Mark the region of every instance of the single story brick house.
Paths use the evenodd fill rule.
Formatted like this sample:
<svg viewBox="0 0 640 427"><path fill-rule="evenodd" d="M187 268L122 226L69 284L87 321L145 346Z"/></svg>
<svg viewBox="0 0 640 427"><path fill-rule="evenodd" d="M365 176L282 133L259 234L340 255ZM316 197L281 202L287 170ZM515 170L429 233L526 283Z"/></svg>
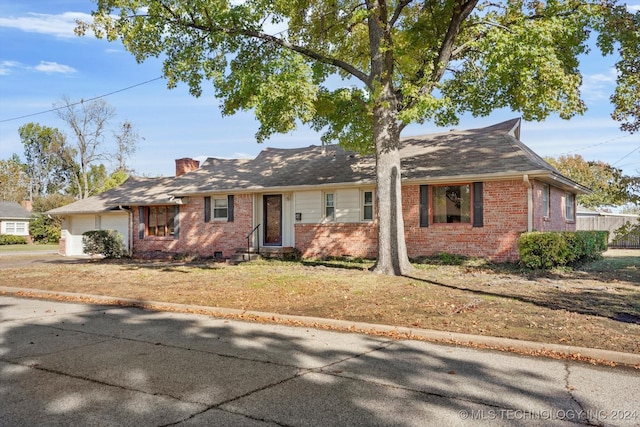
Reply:
<svg viewBox="0 0 640 427"><path fill-rule="evenodd" d="M239 249L249 246L265 248L296 248L305 257L349 256L375 258L377 253L377 234L375 184L375 156L354 153L334 145L289 149L266 148L255 159L230 159L208 158L201 164L191 158L176 159L176 176L167 178L131 178L117 188L47 213L64 216L65 222L61 243L61 254L75 254L69 242L88 229L109 227L120 230L133 256L148 257L157 255L196 254L205 257L230 257ZM576 230L576 195L590 191L561 174L520 141L520 118L484 128L401 138L402 202L408 253L410 257L446 253L485 258L500 262L518 260L517 238L525 231Z"/></svg>
<svg viewBox="0 0 640 427"><path fill-rule="evenodd" d="M30 242L31 240L29 226L32 216L31 212L17 202L0 201L0 234L21 236L25 238Z"/></svg>

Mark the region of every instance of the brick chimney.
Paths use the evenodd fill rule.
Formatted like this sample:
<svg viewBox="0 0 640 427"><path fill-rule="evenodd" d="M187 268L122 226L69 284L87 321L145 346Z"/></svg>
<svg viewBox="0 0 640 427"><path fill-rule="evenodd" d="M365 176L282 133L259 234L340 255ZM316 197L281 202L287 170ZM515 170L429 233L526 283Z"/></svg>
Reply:
<svg viewBox="0 0 640 427"><path fill-rule="evenodd" d="M199 169L200 161L188 158L175 159L176 169L176 177L183 175L185 173L193 171Z"/></svg>
<svg viewBox="0 0 640 427"><path fill-rule="evenodd" d="M24 200L20 202L21 206L28 211L31 212L33 211L33 205L31 201L27 200Z"/></svg>

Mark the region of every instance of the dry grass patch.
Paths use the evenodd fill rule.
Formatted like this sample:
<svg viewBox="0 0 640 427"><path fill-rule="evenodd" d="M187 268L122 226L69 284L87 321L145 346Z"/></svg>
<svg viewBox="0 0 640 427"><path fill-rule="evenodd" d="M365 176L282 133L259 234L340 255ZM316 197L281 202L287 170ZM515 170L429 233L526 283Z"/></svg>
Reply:
<svg viewBox="0 0 640 427"><path fill-rule="evenodd" d="M475 261L453 260L457 265L440 265L441 259L424 260L410 277L389 277L376 275L367 270L371 263L366 261L293 262L261 261L235 266L212 262L165 262L72 260L54 256L32 259L15 256L0 259L0 285L36 289L94 294L143 300L239 309L432 329L640 353L640 251L625 255L620 253L607 254L605 259L574 270L567 269L544 273L521 270L514 266L494 266Z"/></svg>

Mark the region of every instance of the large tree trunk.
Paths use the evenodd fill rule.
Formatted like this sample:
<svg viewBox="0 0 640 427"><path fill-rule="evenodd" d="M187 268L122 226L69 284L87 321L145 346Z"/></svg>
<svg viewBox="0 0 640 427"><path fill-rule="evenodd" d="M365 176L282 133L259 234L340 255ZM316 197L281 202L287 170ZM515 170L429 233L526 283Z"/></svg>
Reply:
<svg viewBox="0 0 640 427"><path fill-rule="evenodd" d="M402 209L401 182L401 166L399 149L400 131L395 115L395 99L388 88L382 96L383 100L374 109L374 140L376 151L376 193L378 224L378 254L377 261L373 269L376 273L392 275L403 275L409 273L412 268L408 258L405 237Z"/></svg>

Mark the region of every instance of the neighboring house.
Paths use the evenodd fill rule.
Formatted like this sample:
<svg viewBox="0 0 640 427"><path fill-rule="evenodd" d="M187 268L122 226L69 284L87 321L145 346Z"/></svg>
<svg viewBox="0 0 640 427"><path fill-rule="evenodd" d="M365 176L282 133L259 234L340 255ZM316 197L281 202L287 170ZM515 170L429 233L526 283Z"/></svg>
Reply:
<svg viewBox="0 0 640 427"><path fill-rule="evenodd" d="M599 212L588 209L582 206L578 206L576 230L600 230L609 232L609 245L612 247L625 248L623 247L636 248L640 247L640 242L637 236L630 236L627 238L623 238L614 243L615 231L627 223L637 223L640 216L633 214L624 214Z"/></svg>
<svg viewBox="0 0 640 427"><path fill-rule="evenodd" d="M31 213L17 202L0 201L0 234L14 235L26 237L30 241L29 223L32 217Z"/></svg>
<svg viewBox="0 0 640 427"><path fill-rule="evenodd" d="M375 184L375 156L357 154L333 145L291 149L266 148L254 159L206 159L203 163L187 158L176 160L176 177L151 179L131 178L119 187L97 196L48 212L66 217L61 253L72 254L68 241L90 227L105 228L104 216L120 210L122 232L134 256L147 257L158 255L189 254L230 257L239 249L255 246L277 248L296 248L305 257L349 256L374 258L377 254L377 234ZM537 230L576 230L576 195L590 191L564 176L519 141L520 118L485 128L401 138L403 212L408 254L413 257L443 252L512 262L519 258L517 240L522 232ZM83 228L73 226L83 220Z"/></svg>

